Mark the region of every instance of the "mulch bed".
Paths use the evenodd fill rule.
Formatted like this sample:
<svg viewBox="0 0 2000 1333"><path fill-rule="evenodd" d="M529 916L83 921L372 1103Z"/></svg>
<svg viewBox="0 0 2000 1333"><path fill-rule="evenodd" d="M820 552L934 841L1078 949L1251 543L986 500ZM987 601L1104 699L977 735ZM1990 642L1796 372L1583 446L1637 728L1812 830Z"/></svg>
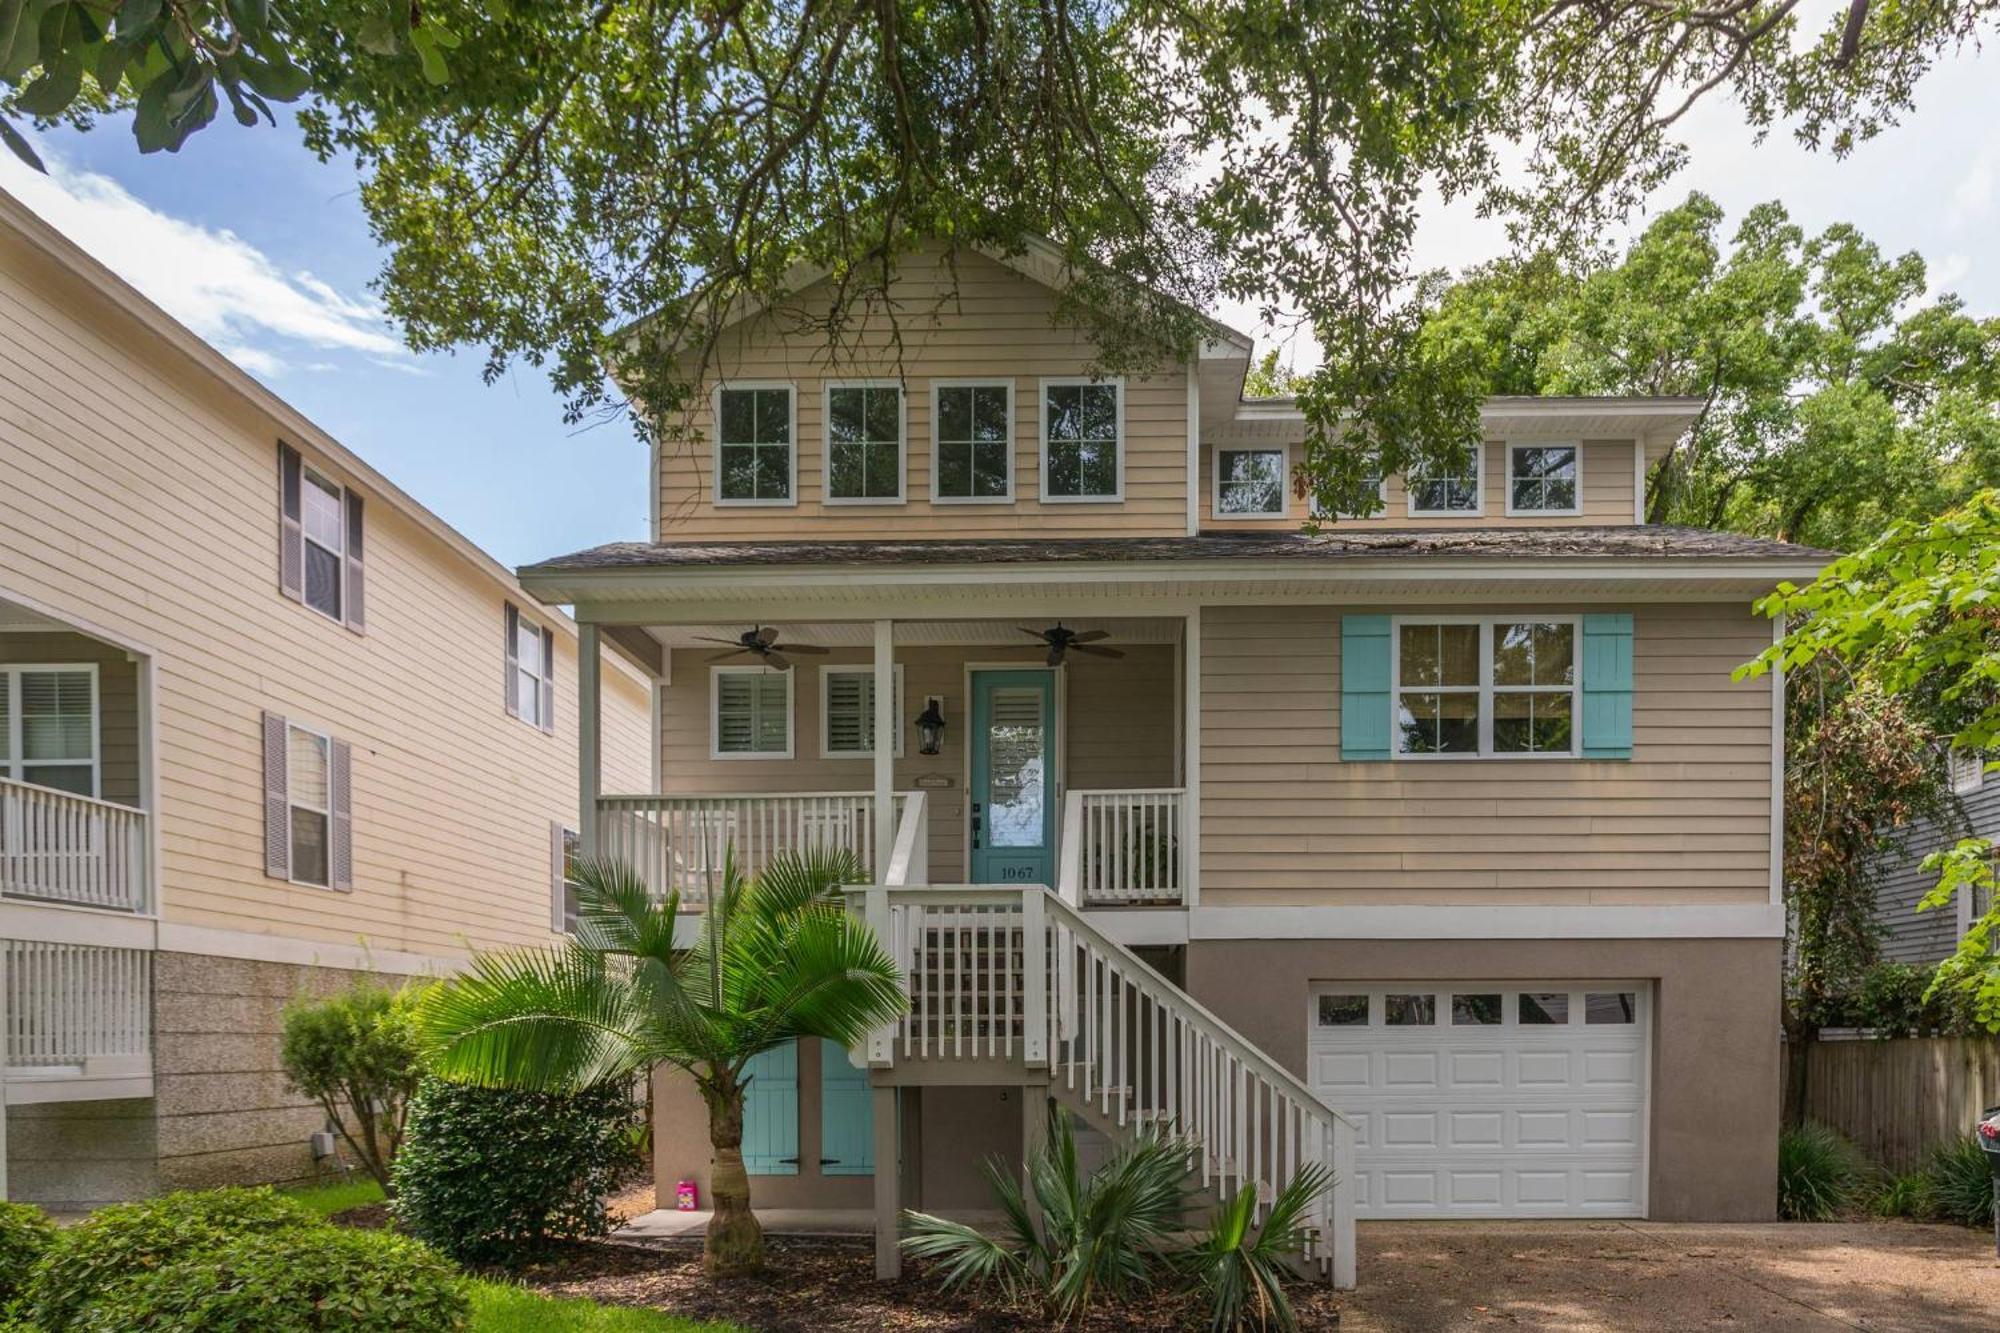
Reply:
<svg viewBox="0 0 2000 1333"><path fill-rule="evenodd" d="M729 1321L763 1333L820 1333L826 1331L924 1330L928 1333L1008 1333L1049 1327L1033 1309L1008 1307L997 1292L944 1294L920 1265L906 1263L904 1278L889 1284L874 1280L872 1242L862 1238L776 1238L767 1239L768 1269L764 1276L725 1283L712 1282L701 1273L699 1245L688 1241L579 1243L566 1246L557 1258L516 1274L525 1283L562 1295L586 1297L604 1304L655 1307L683 1317ZM1089 1333L1144 1333L1205 1327L1205 1308L1187 1296L1160 1294L1098 1309L1076 1328ZM1337 1294L1327 1285L1300 1283L1290 1291L1301 1329L1322 1333L1339 1327Z"/></svg>

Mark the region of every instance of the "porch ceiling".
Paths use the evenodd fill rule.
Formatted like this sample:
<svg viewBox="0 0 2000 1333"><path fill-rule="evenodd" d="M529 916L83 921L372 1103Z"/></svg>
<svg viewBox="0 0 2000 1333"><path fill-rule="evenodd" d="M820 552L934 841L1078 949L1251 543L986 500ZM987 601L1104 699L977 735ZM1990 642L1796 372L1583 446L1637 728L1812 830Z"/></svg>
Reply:
<svg viewBox="0 0 2000 1333"><path fill-rule="evenodd" d="M899 646L1002 645L1032 647L1035 641L1020 632L1021 624L1037 629L1044 623L1020 616L997 619L967 620L898 620L894 627L894 642ZM1118 645L1179 643L1185 622L1178 618L1138 617L1075 617L1063 621L1071 630L1105 630ZM786 640L833 648L867 648L873 644L873 621L786 621L780 625ZM710 639L733 639L743 632L746 622L741 621L665 626L652 630L653 636L668 648L706 648Z"/></svg>

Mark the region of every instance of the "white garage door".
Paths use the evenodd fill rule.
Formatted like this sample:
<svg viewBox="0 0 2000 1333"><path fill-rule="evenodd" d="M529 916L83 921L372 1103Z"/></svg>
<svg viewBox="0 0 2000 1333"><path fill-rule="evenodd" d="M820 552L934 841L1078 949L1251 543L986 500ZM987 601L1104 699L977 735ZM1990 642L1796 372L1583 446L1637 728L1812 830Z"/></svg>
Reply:
<svg viewBox="0 0 2000 1333"><path fill-rule="evenodd" d="M1357 1123L1358 1214L1363 1217L1644 1216L1649 992L1641 982L1507 984L1425 983L1324 985L1312 997L1309 1063L1313 1089Z"/></svg>

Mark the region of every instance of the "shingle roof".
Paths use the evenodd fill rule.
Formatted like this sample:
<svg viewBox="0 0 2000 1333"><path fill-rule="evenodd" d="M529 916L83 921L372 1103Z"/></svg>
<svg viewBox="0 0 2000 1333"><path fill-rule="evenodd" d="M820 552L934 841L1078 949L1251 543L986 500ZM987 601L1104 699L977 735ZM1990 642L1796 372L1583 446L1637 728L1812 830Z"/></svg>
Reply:
<svg viewBox="0 0 2000 1333"><path fill-rule="evenodd" d="M1187 561L1336 561L1346 559L1493 559L1716 560L1810 564L1832 559L1832 553L1785 542L1696 528L1661 526L1492 527L1460 529L1336 529L1318 533L1206 532L1192 537L1134 537L919 541L851 541L611 543L524 567L522 575L594 571L793 566L927 566L985 564L1141 563Z"/></svg>

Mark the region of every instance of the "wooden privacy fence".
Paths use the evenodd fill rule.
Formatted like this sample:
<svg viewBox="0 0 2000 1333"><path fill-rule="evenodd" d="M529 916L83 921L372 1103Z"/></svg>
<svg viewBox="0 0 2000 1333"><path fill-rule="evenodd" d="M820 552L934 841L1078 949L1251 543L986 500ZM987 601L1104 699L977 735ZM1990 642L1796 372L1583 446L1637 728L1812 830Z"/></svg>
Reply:
<svg viewBox="0 0 2000 1333"><path fill-rule="evenodd" d="M1814 1042L1808 1056L1804 1105L1807 1118L1826 1124L1850 1138L1871 1159L1899 1173L1915 1169L1932 1148L1968 1134L1985 1106L2000 1104L2000 1038L1902 1038L1882 1040L1863 1039Z"/></svg>

